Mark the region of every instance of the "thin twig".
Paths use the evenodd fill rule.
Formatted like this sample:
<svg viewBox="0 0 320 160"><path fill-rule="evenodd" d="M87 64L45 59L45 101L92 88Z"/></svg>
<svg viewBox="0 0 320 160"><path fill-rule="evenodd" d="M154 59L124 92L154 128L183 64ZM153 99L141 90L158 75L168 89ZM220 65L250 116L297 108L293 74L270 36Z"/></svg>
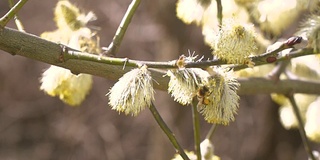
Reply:
<svg viewBox="0 0 320 160"><path fill-rule="evenodd" d="M14 17L15 23L17 27L18 30L22 32L25 32L24 28L21 22L18 17L18 16L17 12ZM9 0L9 5L11 9L14 5L14 4L13 0Z"/></svg>
<svg viewBox="0 0 320 160"><path fill-rule="evenodd" d="M213 124L210 129L206 136L206 139L210 139L208 140L212 139L213 136L216 130L218 125L217 124Z"/></svg>
<svg viewBox="0 0 320 160"><path fill-rule="evenodd" d="M313 154L312 151L311 147L308 141L304 128L303 121L301 117L299 109L294 98L293 94L288 94L287 97L289 100L293 108L294 113L298 121L299 128L300 136L301 134L302 141L304 145L304 147L307 153L312 160L316 160L316 159Z"/></svg>
<svg viewBox="0 0 320 160"><path fill-rule="evenodd" d="M17 13L24 5L28 0L20 0L17 4L12 7L4 16L0 18L0 29L3 29L7 24Z"/></svg>
<svg viewBox="0 0 320 160"><path fill-rule="evenodd" d="M284 55L279 55L280 52L286 49L290 48L294 48L294 46L302 42L302 37L290 37L279 46L273 50L271 51L269 51L260 55L249 57L252 62L254 62L255 66L257 66L265 64L277 62L281 61L288 60L291 58L312 54L316 54L311 48L307 48L301 49L297 51L293 51L288 54ZM232 67L234 70L238 70L243 69L249 67L246 65L235 65Z"/></svg>
<svg viewBox="0 0 320 160"><path fill-rule="evenodd" d="M217 16L219 23L219 28L223 27L222 26L222 18L223 20L222 10L223 8L222 7L221 0L216 0L217 4Z"/></svg>
<svg viewBox="0 0 320 160"><path fill-rule="evenodd" d="M195 147L195 150L197 157L198 160L201 160L201 156L200 143L201 143L200 136L200 129L199 114L197 110L197 101L195 100L193 100L192 105L192 111L193 125L194 139L195 145L194 143Z"/></svg>
<svg viewBox="0 0 320 160"><path fill-rule="evenodd" d="M152 103L150 107L149 108L153 116L157 122L160 127L165 133L176 150L184 160L189 160L188 156L186 154L183 149L178 142L173 133L163 120L161 116L157 110L153 103Z"/></svg>
<svg viewBox="0 0 320 160"><path fill-rule="evenodd" d="M269 78L273 80L278 81L280 76L285 70L287 66L289 63L288 59L287 61L283 61L278 63L276 67L274 67L274 68L268 75Z"/></svg>
<svg viewBox="0 0 320 160"><path fill-rule="evenodd" d="M133 0L129 6L118 28L112 41L106 50L107 51L103 54L108 55L115 56L121 44L123 38L130 23L132 18L135 13L135 12L139 5L141 0Z"/></svg>
<svg viewBox="0 0 320 160"><path fill-rule="evenodd" d="M70 59L74 59L85 60L94 62L110 64L114 65L129 66L135 66L133 67L139 66L142 64L144 64L148 66L148 68L164 68L166 69L177 68L176 63L175 65L176 60L172 61L161 62L147 61L132 60L127 58L115 58L99 55L90 54L81 52L79 51L75 51L71 49L67 52L64 52L64 60L66 61ZM208 60L193 62L186 62L185 67L188 68L203 68L216 65L220 65L227 64L224 60L215 59L213 60ZM257 66L258 66L271 63L266 60L270 57L275 57L275 53L276 55L279 50L282 50L286 48L281 48L278 50L251 57L253 63L254 62L256 67ZM274 61L271 62L273 63L290 59L291 58L307 55L314 54L313 49L305 48L307 49L303 49L295 51L294 51L283 57L279 57ZM249 67L246 65L231 65L231 67L229 67L235 70L240 70Z"/></svg>

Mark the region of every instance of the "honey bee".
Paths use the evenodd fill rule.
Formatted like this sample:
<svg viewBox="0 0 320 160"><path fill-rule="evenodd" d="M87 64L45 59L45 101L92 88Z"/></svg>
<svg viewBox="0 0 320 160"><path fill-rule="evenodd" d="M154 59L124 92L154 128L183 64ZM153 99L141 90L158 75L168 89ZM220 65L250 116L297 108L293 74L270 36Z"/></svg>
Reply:
<svg viewBox="0 0 320 160"><path fill-rule="evenodd" d="M197 93L198 105L197 104L198 110L201 110L202 108L210 103L209 97L211 94L211 92L210 92L208 87L204 86L203 86L199 88Z"/></svg>

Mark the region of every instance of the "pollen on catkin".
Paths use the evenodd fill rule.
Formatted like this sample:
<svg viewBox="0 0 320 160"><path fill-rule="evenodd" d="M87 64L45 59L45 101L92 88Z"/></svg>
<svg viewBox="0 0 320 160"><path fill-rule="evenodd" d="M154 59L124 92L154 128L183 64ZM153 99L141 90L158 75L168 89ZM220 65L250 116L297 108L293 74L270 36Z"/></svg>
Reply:
<svg viewBox="0 0 320 160"><path fill-rule="evenodd" d="M210 75L207 80L204 84L208 89L208 95L204 98L208 99L208 104L203 104L199 103L198 108L204 117L205 120L210 123L214 123L219 124L228 125L230 121L235 121L235 115L239 106L239 97L236 93L240 85L233 75L233 72L220 68L207 68Z"/></svg>
<svg viewBox="0 0 320 160"><path fill-rule="evenodd" d="M154 99L154 91L152 81L151 73L148 71L147 66L142 66L141 68L137 68L130 71L123 75L116 84L112 87L107 95L109 96L109 104L112 109L120 112L124 112L126 115L131 114L132 116L136 116L143 110L147 107L149 107Z"/></svg>
<svg viewBox="0 0 320 160"><path fill-rule="evenodd" d="M228 19L224 21L223 22L223 26L222 24L221 29L218 33L214 38L212 43L211 46L213 50L212 54L216 56L221 59L225 60L229 63L234 64L250 64L250 59L248 58L253 52L257 50L257 45L255 39L255 35L254 30L252 25L243 25L237 22L233 19Z"/></svg>

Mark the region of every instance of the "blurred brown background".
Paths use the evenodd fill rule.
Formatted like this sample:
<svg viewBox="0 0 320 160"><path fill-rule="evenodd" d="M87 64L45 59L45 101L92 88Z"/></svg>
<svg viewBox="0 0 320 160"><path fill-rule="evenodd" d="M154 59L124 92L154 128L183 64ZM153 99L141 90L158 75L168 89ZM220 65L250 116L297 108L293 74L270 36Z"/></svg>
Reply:
<svg viewBox="0 0 320 160"><path fill-rule="evenodd" d="M114 82L94 76L94 85L91 93L81 106L74 108L67 106L57 98L49 97L39 90L39 78L42 73L49 65L25 58L8 54L0 50L0 160L23 160L27 159L40 160L103 160L166 160L171 159L174 153L174 149L165 135L157 125L148 110L143 111L139 116L135 117L120 115L108 107L108 99L105 95ZM270 99L269 95L248 95L241 97L240 108L235 122L228 126L219 126L213 138L216 154L224 160L292 160L308 159L297 130L287 131L280 124L278 118L278 107ZM141 3L124 38L123 44L120 48L118 56L135 59L165 61L175 59L182 53L187 53L188 49L209 58L210 48L205 46L203 40L200 29L193 25L187 26L175 17L175 1L167 0L147 1ZM131 1L127 0L120 1L114 0L78 0L74 2L86 11L94 11L99 19L91 24L102 28L99 33L102 46L108 46L111 41L121 19ZM165 120L176 135L182 146L189 150L193 150L193 137L191 113L191 107L183 107L174 102L165 91L156 91L156 105ZM20 12L19 16L27 31L38 36L45 31L54 30L56 27L53 20L53 9L57 0L30 0ZM1 0L0 5L0 15L4 15L8 9L8 4L6 0ZM201 120L202 138L204 138L211 125ZM314 148L319 150L319 145L312 144ZM10 22L9 27L15 28L14 23Z"/></svg>

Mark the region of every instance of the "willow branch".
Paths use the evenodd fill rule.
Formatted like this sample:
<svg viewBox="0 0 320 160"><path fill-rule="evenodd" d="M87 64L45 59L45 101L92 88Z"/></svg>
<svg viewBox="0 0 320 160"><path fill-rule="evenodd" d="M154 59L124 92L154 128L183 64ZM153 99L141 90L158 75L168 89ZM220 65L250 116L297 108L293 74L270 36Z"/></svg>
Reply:
<svg viewBox="0 0 320 160"><path fill-rule="evenodd" d="M0 29L4 28L6 25L17 13L24 5L28 0L20 0L17 4L12 7L4 16L0 18Z"/></svg>
<svg viewBox="0 0 320 160"><path fill-rule="evenodd" d="M176 150L184 160L189 160L188 156L186 154L183 149L180 145L175 137L175 136L170 129L163 120L153 103L151 103L151 106L149 108L153 116L161 128L167 136L172 144Z"/></svg>
<svg viewBox="0 0 320 160"><path fill-rule="evenodd" d="M116 62L119 64L114 64L118 59L111 58L105 60L110 60L110 63L104 62L103 61L105 57L103 57L85 53L73 55L75 57L69 59L66 56L66 61L61 61L61 55L63 60L63 56L65 51L61 45L59 44L42 39L32 34L20 32L16 30L5 27L0 33L0 50L2 50L13 55L18 55L49 64L58 66L69 69L74 73L85 73L101 77L112 80L117 80L125 73L136 67L130 63L125 63L125 59L121 62ZM240 89L237 93L242 94L265 94L276 93L285 94L291 91L297 93L316 94L320 94L320 83L316 82L299 80L281 80L275 83L274 81L267 78L239 78L238 80L241 85ZM161 90L167 90L167 85L169 81L169 77L164 77L165 71L162 70L150 69L152 76L155 80L154 87ZM300 56L308 54L313 54L313 49L303 49L290 53L290 56ZM85 55L90 58L85 59ZM139 63L144 63L144 61L139 61ZM167 64L172 64L172 62L167 62ZM122 68L126 64L126 68ZM200 64L205 62L199 62Z"/></svg>
<svg viewBox="0 0 320 160"><path fill-rule="evenodd" d="M77 60L94 62L99 63L113 65L113 66L118 65L122 67L124 66L135 67L140 66L144 64L148 66L148 68L163 68L168 69L173 68L177 68L176 63L175 65L176 60L167 62L141 61L137 60L133 60L126 58L115 58L104 56L85 53L80 52L64 46L56 43L46 41L40 38L34 38L38 37L27 33L22 33L13 29L8 28L4 28L4 29L0 38L2 38L5 45L12 45L17 48L22 48L16 46L23 46L27 45L30 47L29 45L34 45L34 43L28 41L33 40L37 43L46 43L51 46L55 45L57 47L64 48L63 52L60 51L58 57L64 58L58 61L61 62L65 62ZM278 56L278 52L279 52L289 47L284 45L273 51L269 52L256 56L251 57L252 61L257 65L255 66L272 63L285 60L296 57L301 56L313 54L313 49L303 49L289 53L289 54L283 57L276 58ZM209 66L228 64L223 60L216 59L214 60L206 60L198 62L187 62L184 67L191 68L205 68ZM237 70L248 67L243 65L241 66L235 66L235 70ZM17 45L11 44L7 44L10 42L4 40L6 39L14 41ZM18 37L23 37L24 40L15 39ZM45 52L51 51L48 48ZM275 59L274 61L270 61L270 59Z"/></svg>
<svg viewBox="0 0 320 160"><path fill-rule="evenodd" d="M141 0L133 0L129 6L118 28L113 39L113 40L106 50L105 54L115 56L121 44L123 38L129 25L134 14L139 5Z"/></svg>

